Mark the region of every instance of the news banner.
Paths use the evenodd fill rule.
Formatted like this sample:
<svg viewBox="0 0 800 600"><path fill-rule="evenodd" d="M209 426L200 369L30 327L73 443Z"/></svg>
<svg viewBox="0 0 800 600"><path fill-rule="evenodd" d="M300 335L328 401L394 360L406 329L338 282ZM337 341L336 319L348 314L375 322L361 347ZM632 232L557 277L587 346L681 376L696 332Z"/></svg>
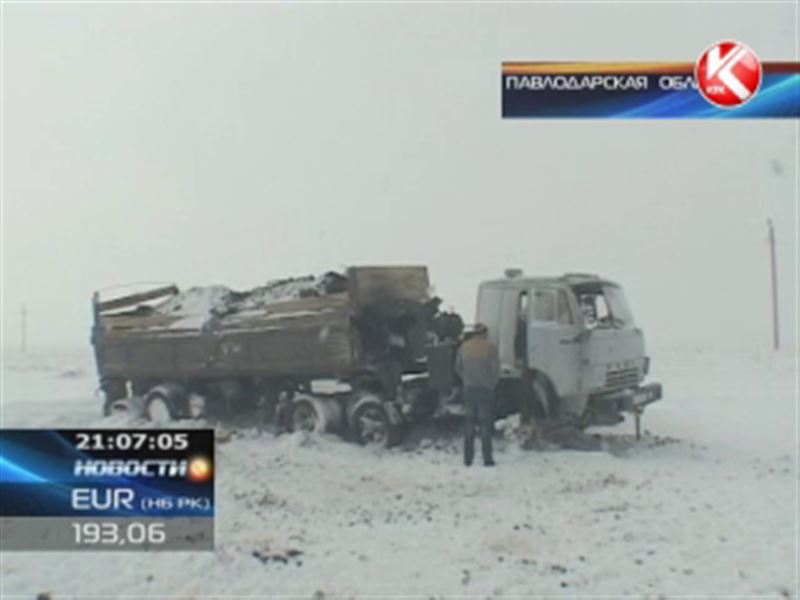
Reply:
<svg viewBox="0 0 800 600"><path fill-rule="evenodd" d="M71 550L116 551L208 551L214 548L214 437L211 429L128 430L122 429L1 429L0 437L0 551Z"/></svg>

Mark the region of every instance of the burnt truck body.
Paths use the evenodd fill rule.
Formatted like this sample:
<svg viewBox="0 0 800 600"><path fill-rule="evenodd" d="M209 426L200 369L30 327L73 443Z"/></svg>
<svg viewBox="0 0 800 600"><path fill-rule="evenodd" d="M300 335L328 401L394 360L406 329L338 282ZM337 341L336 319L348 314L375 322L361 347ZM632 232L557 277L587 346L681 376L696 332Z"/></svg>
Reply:
<svg viewBox="0 0 800 600"><path fill-rule="evenodd" d="M343 273L272 282L248 292L238 292L218 286L181 291L172 285L112 299L101 299L99 292L93 296L94 321L92 339L107 414L138 397L145 415L156 421L260 407L267 416L292 429L350 432L359 442L390 443L396 439L402 424L434 413L442 399L457 393L453 372L454 353L464 326L458 314L441 312L439 298L431 297L426 267L403 267L353 267Z"/></svg>

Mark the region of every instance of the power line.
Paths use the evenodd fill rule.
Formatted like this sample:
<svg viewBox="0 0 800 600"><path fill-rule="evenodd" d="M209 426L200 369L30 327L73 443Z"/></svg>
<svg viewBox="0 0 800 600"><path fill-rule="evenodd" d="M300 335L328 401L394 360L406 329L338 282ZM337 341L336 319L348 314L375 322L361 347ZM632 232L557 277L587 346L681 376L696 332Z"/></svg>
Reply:
<svg viewBox="0 0 800 600"><path fill-rule="evenodd" d="M775 244L776 246L774 227L772 219L767 219L768 235L768 240L770 248L770 259L771 275L772 295L773 341L774 350L779 350L780 346L779 324L778 301L778 283L777 276L776 253Z"/></svg>

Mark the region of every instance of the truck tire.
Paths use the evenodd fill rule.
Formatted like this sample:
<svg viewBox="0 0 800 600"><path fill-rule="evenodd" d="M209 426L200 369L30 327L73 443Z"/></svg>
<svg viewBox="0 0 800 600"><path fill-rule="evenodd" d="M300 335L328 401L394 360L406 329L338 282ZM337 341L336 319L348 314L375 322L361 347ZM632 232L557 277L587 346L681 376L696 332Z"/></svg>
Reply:
<svg viewBox="0 0 800 600"><path fill-rule="evenodd" d="M155 423L166 423L180 417L182 405L185 401L183 390L180 386L171 384L165 384L152 388L147 394L144 401L144 414L147 419Z"/></svg>
<svg viewBox="0 0 800 600"><path fill-rule="evenodd" d="M369 445L374 446L390 447L398 443L400 436L400 428L393 421L383 402L377 396L367 395L358 400L352 407L349 420L352 433L356 442L363 446Z"/></svg>
<svg viewBox="0 0 800 600"><path fill-rule="evenodd" d="M131 406L129 400L124 397L120 398L109 398L104 402L103 409L103 416L108 417L112 415L126 414L131 412Z"/></svg>
<svg viewBox="0 0 800 600"><path fill-rule="evenodd" d="M145 414L146 418L154 423L165 423L175 419L175 410L171 401L167 396L158 392L153 394L148 394L145 407Z"/></svg>
<svg viewBox="0 0 800 600"><path fill-rule="evenodd" d="M306 395L299 395L293 400L288 424L291 431L305 431L315 433L331 432L338 428L341 420L341 409L335 400L324 399Z"/></svg>
<svg viewBox="0 0 800 600"><path fill-rule="evenodd" d="M537 419L543 418L549 421L556 420L559 416L559 401L550 384L544 376L536 375L531 382L531 392L534 405L533 409L534 417Z"/></svg>

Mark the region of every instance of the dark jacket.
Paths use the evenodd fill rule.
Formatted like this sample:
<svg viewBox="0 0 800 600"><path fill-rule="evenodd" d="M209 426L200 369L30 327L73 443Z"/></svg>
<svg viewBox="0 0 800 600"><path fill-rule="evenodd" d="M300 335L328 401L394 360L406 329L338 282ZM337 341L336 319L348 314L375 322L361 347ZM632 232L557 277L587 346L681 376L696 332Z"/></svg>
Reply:
<svg viewBox="0 0 800 600"><path fill-rule="evenodd" d="M461 378L465 388L470 387L478 387L493 390L497 384L500 372L499 357L497 347L488 338L481 336L476 336L467 340L462 344L457 356L455 368Z"/></svg>

